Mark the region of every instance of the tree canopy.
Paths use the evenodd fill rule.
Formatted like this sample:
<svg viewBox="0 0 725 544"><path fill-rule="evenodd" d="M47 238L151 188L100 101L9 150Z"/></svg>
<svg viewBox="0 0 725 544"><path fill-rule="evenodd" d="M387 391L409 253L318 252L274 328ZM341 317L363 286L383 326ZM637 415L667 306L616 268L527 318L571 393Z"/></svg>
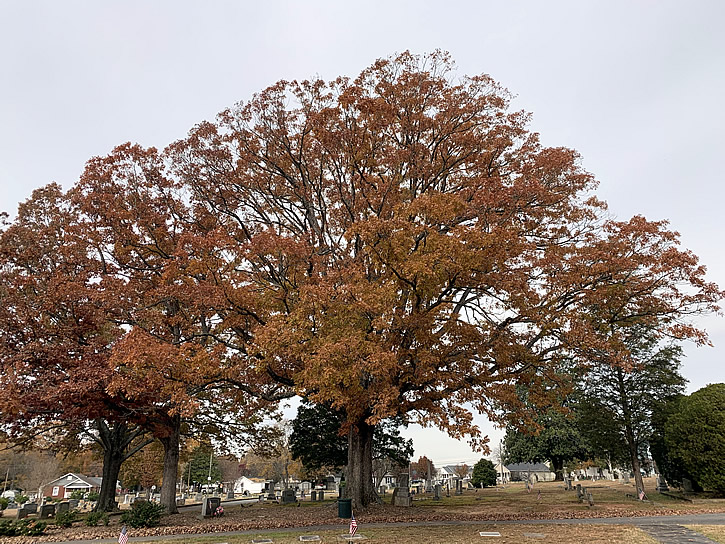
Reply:
<svg viewBox="0 0 725 544"><path fill-rule="evenodd" d="M709 385L679 400L677 409L670 415L665 425L665 441L669 457L683 468L686 475L693 478L702 488L725 494L725 384L719 383Z"/></svg>
<svg viewBox="0 0 725 544"><path fill-rule="evenodd" d="M634 324L646 323L656 335L707 343L707 335L686 320L693 314L714 311L722 292L704 279L705 270L663 222L611 220L594 194L596 182L572 149L542 146L525 112L509 110L511 95L488 75L454 78L454 62L442 51L419 57L408 52L377 61L353 79L281 81L220 114L215 122L202 122L162 152L127 144L89 162L70 199L77 212L75 229L96 272L82 287L97 296L79 298L84 311L97 311L102 323L114 324L111 357L97 364L113 369L108 392L141 401L154 396L142 419L166 448L163 501L172 512L181 417L196 412L205 398L222 394L250 414L259 414L279 399L297 394L344 412L343 431L348 433L348 492L357 508L376 498L371 476L375 427L389 418L439 427L458 439L468 435L475 446L486 446L471 412L478 411L500 423L506 412L522 408L516 390L525 383L532 406L548 405L567 381L562 366L600 361L623 369L633 361L627 339ZM39 258L41 264L61 258L68 249L61 244ZM42 360L53 362L60 352L39 346ZM62 288L68 273L54 279Z"/></svg>

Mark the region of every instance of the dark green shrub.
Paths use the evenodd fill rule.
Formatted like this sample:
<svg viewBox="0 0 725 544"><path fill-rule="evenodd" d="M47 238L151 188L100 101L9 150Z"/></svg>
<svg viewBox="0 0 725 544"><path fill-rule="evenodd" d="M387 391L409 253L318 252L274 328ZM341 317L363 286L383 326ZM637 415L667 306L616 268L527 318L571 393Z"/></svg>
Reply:
<svg viewBox="0 0 725 544"><path fill-rule="evenodd" d="M0 511L5 510L7 507L9 503L9 499L8 499L4 497L0 497Z"/></svg>
<svg viewBox="0 0 725 544"><path fill-rule="evenodd" d="M472 473L472 484L477 488L492 486L496 486L496 481L497 475L495 465L490 460L482 459L474 465Z"/></svg>
<svg viewBox="0 0 725 544"><path fill-rule="evenodd" d="M85 494L83 491L78 490L74 491L70 494L70 499L79 500L85 499L84 498Z"/></svg>
<svg viewBox="0 0 725 544"><path fill-rule="evenodd" d="M100 496L98 492L89 492L86 497L87 500L92 501L98 501L99 497Z"/></svg>
<svg viewBox="0 0 725 544"><path fill-rule="evenodd" d="M55 523L57 526L66 528L71 527L73 523L77 518L76 512L72 511L67 511L56 514L55 519Z"/></svg>
<svg viewBox="0 0 725 544"><path fill-rule="evenodd" d="M47 525L45 522L33 520L24 519L15 521L8 520L0 521L0 536L39 536L43 534Z"/></svg>
<svg viewBox="0 0 725 544"><path fill-rule="evenodd" d="M146 501L133 502L131 509L123 513L121 517L121 522L129 525L134 528L151 527L159 526L160 519L165 509L165 506Z"/></svg>
<svg viewBox="0 0 725 544"><path fill-rule="evenodd" d="M85 522L86 526L97 526L100 522L107 526L109 525L109 516L107 512L92 512L87 515Z"/></svg>

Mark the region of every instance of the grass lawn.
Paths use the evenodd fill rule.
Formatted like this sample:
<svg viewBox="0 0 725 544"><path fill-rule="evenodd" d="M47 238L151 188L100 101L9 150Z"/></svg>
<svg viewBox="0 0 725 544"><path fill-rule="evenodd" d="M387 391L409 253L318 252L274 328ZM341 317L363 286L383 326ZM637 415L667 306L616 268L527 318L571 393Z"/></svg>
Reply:
<svg viewBox="0 0 725 544"><path fill-rule="evenodd" d="M367 539L355 542L371 542L405 544L445 543L449 544L516 543L555 542L559 544L579 544L583 542L590 544L658 544L656 540L636 528L627 526L525 525L484 525L473 524L458 526L401 527L361 529L359 533ZM318 535L321 542L343 542L340 531L304 532L298 531L278 532L253 535L175 539L173 544L218 544L222 542L230 544L249 544L255 539L270 539L275 544L299 544L301 535ZM483 532L499 532L501 537L483 537L478 533Z"/></svg>
<svg viewBox="0 0 725 544"><path fill-rule="evenodd" d="M725 526L719 525L688 525L687 528L698 532L717 542L725 544Z"/></svg>

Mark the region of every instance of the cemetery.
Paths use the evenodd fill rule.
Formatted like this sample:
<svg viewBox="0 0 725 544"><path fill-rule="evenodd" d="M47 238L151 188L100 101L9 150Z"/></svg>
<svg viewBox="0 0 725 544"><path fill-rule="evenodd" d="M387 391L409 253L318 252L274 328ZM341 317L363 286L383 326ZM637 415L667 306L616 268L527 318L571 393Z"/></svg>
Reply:
<svg viewBox="0 0 725 544"><path fill-rule="evenodd" d="M711 511L725 512L725 499L702 499L686 502L656 491L657 478L646 478L650 501L636 501L632 496L634 485L623 480L590 480L536 483L531 487L520 481L481 489L469 489L457 484L447 494L435 485L430 492L412 493L410 488L396 488L393 494L385 495L383 502L353 513L360 527L358 539L386 542L385 535L391 531L400 532L400 542L413 542L421 529L397 527L386 530L376 525L394 522L412 523L443 521L459 521L462 525L454 530L457 535L467 534L474 540L499 538L490 535L518 535L526 539L561 537L561 527L507 525L523 519L554 520L559 519L657 515ZM328 493L320 502L318 494L306 494L304 499L289 489L281 493L281 500L231 499L203 494L200 501L194 496L181 508L179 514L162 517L158 527L132 529L132 536L149 536L174 533L194 533L211 534L222 531L262 531L277 527L281 533L272 536L260 533L259 540L270 537L273 542L303 541L300 537L318 535L322 541L341 541L350 521L341 516L336 493ZM49 541L97 538L111 538L117 535L121 525L120 514L112 514L108 526L87 527L83 521L88 514L80 514L70 528L61 528L54 525L54 516L60 512L72 511L70 501L35 505L4 511L4 519L43 519L49 523L45 536L37 538ZM342 529L334 532L310 531L304 527L337 526ZM427 537L446 527L425 527ZM619 527L613 530L625 536L635 528ZM567 527L564 531L579 535L585 528ZM406 485L405 473L397 480ZM224 516L215 515L221 505ZM587 538L588 542L599 542L596 538ZM124 512L129 505L121 505ZM226 535L223 541L231 542Z"/></svg>

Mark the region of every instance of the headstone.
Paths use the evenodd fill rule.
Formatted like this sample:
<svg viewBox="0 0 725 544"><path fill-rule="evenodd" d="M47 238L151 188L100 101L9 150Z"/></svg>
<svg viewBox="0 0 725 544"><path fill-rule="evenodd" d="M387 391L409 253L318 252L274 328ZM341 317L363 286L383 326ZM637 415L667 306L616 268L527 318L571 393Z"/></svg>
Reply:
<svg viewBox="0 0 725 544"><path fill-rule="evenodd" d="M267 495L267 500L274 501L278 500L275 493L272 489Z"/></svg>
<svg viewBox="0 0 725 544"><path fill-rule="evenodd" d="M10 501L7 506L6 509L15 509L19 508L19 505L13 501Z"/></svg>
<svg viewBox="0 0 725 544"><path fill-rule="evenodd" d="M302 535L299 537L299 541L304 542L322 541L319 535Z"/></svg>
<svg viewBox="0 0 725 544"><path fill-rule="evenodd" d="M581 484L577 484L576 487L577 498L580 499L581 499L582 495L582 488Z"/></svg>
<svg viewBox="0 0 725 544"><path fill-rule="evenodd" d="M24 505L24 508L33 514L37 513L38 505L38 504L33 502L29 502Z"/></svg>
<svg viewBox="0 0 725 544"><path fill-rule="evenodd" d="M78 507L79 503L79 500L77 499L71 499L67 502L69 502L69 507L70 509L74 509Z"/></svg>
<svg viewBox="0 0 725 544"><path fill-rule="evenodd" d="M623 479L625 484L629 484L630 482L630 478L629 473L624 473L623 475Z"/></svg>
<svg viewBox="0 0 725 544"><path fill-rule="evenodd" d="M524 532L523 535L526 538L530 538L543 539L547 537L547 535L543 533L530 533Z"/></svg>
<svg viewBox="0 0 725 544"><path fill-rule="evenodd" d="M456 486L454 487L456 488L455 493L457 495L462 495L463 491L463 483L461 479L456 479L455 482Z"/></svg>
<svg viewBox="0 0 725 544"><path fill-rule="evenodd" d="M594 504L593 497L591 492L587 492L587 495L586 495L588 503L590 507L595 505Z"/></svg>
<svg viewBox="0 0 725 544"><path fill-rule="evenodd" d="M252 544L273 544L273 540L271 539L254 539L250 542L252 542Z"/></svg>
<svg viewBox="0 0 725 544"><path fill-rule="evenodd" d="M235 495L233 491L229 491L228 493L227 491L226 498L229 500L233 500L235 497Z"/></svg>
<svg viewBox="0 0 725 544"><path fill-rule="evenodd" d="M294 490L289 488L284 490L283 490L281 499L283 504L288 504L297 502L297 500L296 495Z"/></svg>
<svg viewBox="0 0 725 544"><path fill-rule="evenodd" d="M159 493L153 493L151 497L151 500L154 502L160 502L161 494Z"/></svg>
<svg viewBox="0 0 725 544"><path fill-rule="evenodd" d="M50 518L55 516L56 509L56 505L53 503L49 503L41 505L39 515L40 519L45 519Z"/></svg>
<svg viewBox="0 0 725 544"><path fill-rule="evenodd" d="M185 498L179 497L180 498L176 498L176 504L177 506L181 506L185 505Z"/></svg>
<svg viewBox="0 0 725 544"><path fill-rule="evenodd" d="M65 501L57 504L56 513L57 514L65 512L68 512L70 509L70 503Z"/></svg>
<svg viewBox="0 0 725 544"><path fill-rule="evenodd" d="M669 488L664 477L662 475L658 475L657 478L657 482L656 491L659 492L665 492L669 491Z"/></svg>
<svg viewBox="0 0 725 544"><path fill-rule="evenodd" d="M310 494L310 500L314 502L315 501L317 501L317 492L316 490L312 490Z"/></svg>
<svg viewBox="0 0 725 544"><path fill-rule="evenodd" d="M412 506L412 498L409 491L409 475L407 472L399 473L398 480L398 485L393 504L397 506L409 507Z"/></svg>
<svg viewBox="0 0 725 544"><path fill-rule="evenodd" d="M573 489L571 480L569 477L565 477L564 480L565 488L568 492L569 491Z"/></svg>
<svg viewBox="0 0 725 544"><path fill-rule="evenodd" d="M501 536L500 532L483 532L483 531L478 534L482 537L499 537Z"/></svg>
<svg viewBox="0 0 725 544"><path fill-rule="evenodd" d="M202 510L201 515L205 518L212 517L217 508L221 505L221 499L218 497L207 497L202 503Z"/></svg>
<svg viewBox="0 0 725 544"><path fill-rule="evenodd" d="M318 496L317 498L318 502L322 502L324 499L324 490L318 490Z"/></svg>
<svg viewBox="0 0 725 544"><path fill-rule="evenodd" d="M22 508L17 509L16 515L16 519L23 519L27 517L30 513L25 507L20 507Z"/></svg>
<svg viewBox="0 0 725 544"><path fill-rule="evenodd" d="M694 488L691 480L687 478L682 478L682 485L683 491L687 493L691 493L694 492Z"/></svg>
<svg viewBox="0 0 725 544"><path fill-rule="evenodd" d="M127 494L125 494L124 497L124 504L130 504L133 497L131 495Z"/></svg>
<svg viewBox="0 0 725 544"><path fill-rule="evenodd" d="M434 486L434 494L433 499L436 500L441 500L442 491L442 487L439 483Z"/></svg>
<svg viewBox="0 0 725 544"><path fill-rule="evenodd" d="M379 494L381 495L385 495L386 491L386 486L379 486Z"/></svg>

